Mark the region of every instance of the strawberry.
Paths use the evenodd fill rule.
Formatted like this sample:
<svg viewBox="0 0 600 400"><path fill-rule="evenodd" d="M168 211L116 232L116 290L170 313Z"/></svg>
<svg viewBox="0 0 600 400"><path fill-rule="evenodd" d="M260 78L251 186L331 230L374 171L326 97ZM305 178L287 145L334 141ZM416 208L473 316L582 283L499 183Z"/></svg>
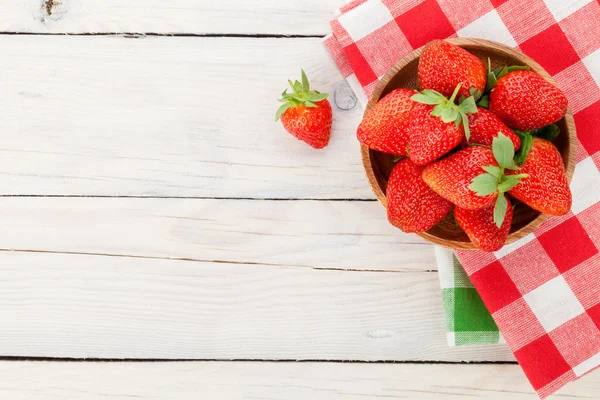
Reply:
<svg viewBox="0 0 600 400"><path fill-rule="evenodd" d="M296 81L293 83L289 81L293 93L288 94L287 89L282 93L282 97L279 101L284 103L278 110L276 114L276 120L281 119L284 128L295 137L307 143L311 146L317 149L324 148L328 143L330 138L332 123L332 110L326 94L310 90L308 78L302 69L302 83Z"/></svg>
<svg viewBox="0 0 600 400"><path fill-rule="evenodd" d="M454 100L461 87L460 83L455 89L450 99L437 92L430 90L426 90L411 97L412 101L419 103L414 106L410 116L408 152L411 159L416 165L425 165L444 155L457 146L465 136L469 138L469 126L466 114L478 112L473 96L462 101L460 105L455 105Z"/></svg>
<svg viewBox="0 0 600 400"><path fill-rule="evenodd" d="M389 222L405 232L422 232L430 229L448 214L452 207L451 203L435 193L422 179L422 167L416 165L409 159L403 159L395 165L390 175L386 191L387 201L387 213Z"/></svg>
<svg viewBox="0 0 600 400"><path fill-rule="evenodd" d="M527 179L507 192L512 196L540 212L558 216L566 214L570 210L572 203L572 196L567 179L562 158L556 147L550 142L544 139L533 137L530 151L521 168L521 172L530 175ZM508 174L516 173L509 170Z"/></svg>
<svg viewBox="0 0 600 400"><path fill-rule="evenodd" d="M455 217L458 224L465 232L471 241L478 249L489 252L493 252L499 250L505 243L511 227L513 211L510 201L503 195L507 204L507 210L503 222L499 228L494 221L494 213L495 205L490 205L485 208L476 210L467 210L456 207L454 211Z"/></svg>
<svg viewBox="0 0 600 400"><path fill-rule="evenodd" d="M484 197L476 195L478 194L469 188L474 178L484 172L483 166L498 166L493 154L492 150L486 147L474 146L470 146L446 158L426 166L423 172L423 181L437 193L457 206L462 208L471 210L484 208L491 204L497 196L496 192L491 193Z"/></svg>
<svg viewBox="0 0 600 400"><path fill-rule="evenodd" d="M418 79L422 90L427 89L439 92L445 96L450 96L457 85L462 84L459 96L469 97L473 93L477 99L480 97L486 86L486 69L482 63L478 58L467 51L446 41L435 40L429 43L423 51L420 57L418 68Z"/></svg>
<svg viewBox="0 0 600 400"><path fill-rule="evenodd" d="M357 139L364 145L372 149L386 153L401 155L407 155L408 135L409 119L410 113L415 103L410 99L412 95L416 94L416 91L407 89L396 89L387 95L376 104L364 117L357 130Z"/></svg>
<svg viewBox="0 0 600 400"><path fill-rule="evenodd" d="M470 138L469 143L491 146L494 138L500 133L504 134L506 136L513 142L515 151L520 148L520 138L511 130L497 117L493 113L482 107L477 107L477 113L468 115L470 134Z"/></svg>
<svg viewBox="0 0 600 400"><path fill-rule="evenodd" d="M461 208L469 210L483 209L496 200L494 208L494 222L500 227L506 214L508 205L503 194L522 182L521 179L529 177L525 174L505 174L505 171L515 171L520 169L514 162L514 146L512 141L501 133L493 140L492 149L481 146L471 146L426 167L423 173L423 179L434 191Z"/></svg>
<svg viewBox="0 0 600 400"><path fill-rule="evenodd" d="M515 70L498 79L490 94L489 109L495 114L510 128L525 131L538 129L558 121L564 116L567 110L567 99L561 90L548 82L537 73L525 70Z"/></svg>

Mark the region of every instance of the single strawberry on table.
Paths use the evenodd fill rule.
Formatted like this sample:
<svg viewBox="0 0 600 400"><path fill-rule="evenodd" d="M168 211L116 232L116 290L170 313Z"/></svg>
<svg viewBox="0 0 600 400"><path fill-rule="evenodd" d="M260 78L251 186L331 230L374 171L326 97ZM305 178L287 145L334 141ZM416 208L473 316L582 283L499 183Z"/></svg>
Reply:
<svg viewBox="0 0 600 400"><path fill-rule="evenodd" d="M410 121L409 116L415 104L410 98L418 92L414 90L400 88L393 91L380 100L364 117L357 130L357 137L360 143L370 148L381 152L398 155L407 155L407 147L409 139L409 133L408 129Z"/></svg>
<svg viewBox="0 0 600 400"><path fill-rule="evenodd" d="M284 128L295 137L305 142L316 149L324 148L328 143L330 138L332 123L332 111L330 103L326 99L328 95L314 90L310 90L309 82L303 69L302 71L302 82L297 81L293 82L289 81L292 92L288 94L287 89L282 93L282 97L279 101L284 103L277 111L276 116L276 120L281 119Z"/></svg>
<svg viewBox="0 0 600 400"><path fill-rule="evenodd" d="M560 89L546 81L543 77L534 72L525 70L518 70L509 73L500 78L491 90L489 104L489 110L495 114L510 128L523 131L538 129L556 122L564 116L567 110L567 98Z"/></svg>
<svg viewBox="0 0 600 400"><path fill-rule="evenodd" d="M473 96L464 99L458 106L454 101L462 85L458 83L449 99L434 90L425 90L412 96L411 99L417 103L413 108L410 117L408 151L410 159L417 165L426 165L451 151L465 138L470 136L467 114L476 113L477 109Z"/></svg>
<svg viewBox="0 0 600 400"><path fill-rule="evenodd" d="M421 54L418 67L418 77L421 90L427 89L436 91L447 97L451 95L457 85L461 84L461 88L458 94L466 98L474 94L475 98L479 98L485 89L487 72L482 62L475 56L462 48L445 41L437 40L429 43Z"/></svg>
<svg viewBox="0 0 600 400"><path fill-rule="evenodd" d="M454 213L455 217L458 224L465 232L471 241L478 249L489 252L493 252L498 250L503 247L509 234L512 222L513 210L510 200L503 194L497 199L506 202L506 214L499 228L494 219L495 203L484 208L475 210L466 210L455 206Z"/></svg>
<svg viewBox="0 0 600 400"><path fill-rule="evenodd" d="M533 137L530 151L519 172L520 173L528 174L528 178L508 191L509 194L537 211L557 216L564 215L571 209L572 201L572 196L567 179L562 158L557 148L550 142L544 139ZM514 175L516 171L508 171L508 175Z"/></svg>
<svg viewBox="0 0 600 400"><path fill-rule="evenodd" d="M508 137L513 143L515 151L520 148L520 138L497 117L493 113L482 107L478 107L476 113L468 115L470 134L469 143L491 146L494 138L498 136L499 132Z"/></svg>
<svg viewBox="0 0 600 400"><path fill-rule="evenodd" d="M405 232L423 232L429 230L446 216L452 208L452 204L434 192L422 179L422 167L416 165L409 159L405 158L395 165L390 175L386 191L388 221Z"/></svg>

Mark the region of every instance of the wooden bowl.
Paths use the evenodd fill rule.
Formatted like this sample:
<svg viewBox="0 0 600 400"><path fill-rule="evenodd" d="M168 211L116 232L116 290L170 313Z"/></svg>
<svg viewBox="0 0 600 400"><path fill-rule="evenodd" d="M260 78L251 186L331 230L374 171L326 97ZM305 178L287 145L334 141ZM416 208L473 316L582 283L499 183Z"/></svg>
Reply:
<svg viewBox="0 0 600 400"><path fill-rule="evenodd" d="M493 68L505 65L526 65L539 74L555 86L555 82L549 75L538 63L525 55L509 47L496 42L480 39L448 39L447 41L465 49L482 60L486 66L489 57ZM378 84L366 108L365 114L383 97L396 88L407 88L419 90L417 75L418 63L423 47L409 54L389 70ZM361 148L363 164L369 181L374 192L383 206L388 207L385 195L388 179L394 164L394 156L370 149L363 145ZM418 235L433 243L454 249L471 250L475 249L468 237L455 221L452 212L439 223L431 229ZM576 161L577 144L575 127L571 111L569 109L564 118L557 122L561 132L554 142L561 154L566 167L567 177L570 183L573 174ZM510 243L523 237L532 232L550 216L534 210L516 200L511 199L515 207L511 230L506 243Z"/></svg>

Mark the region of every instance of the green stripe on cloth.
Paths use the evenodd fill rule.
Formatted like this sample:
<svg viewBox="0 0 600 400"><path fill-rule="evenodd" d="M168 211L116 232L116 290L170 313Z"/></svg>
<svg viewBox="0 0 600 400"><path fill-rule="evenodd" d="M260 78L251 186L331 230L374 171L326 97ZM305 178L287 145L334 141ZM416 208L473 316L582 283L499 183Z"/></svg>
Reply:
<svg viewBox="0 0 600 400"><path fill-rule="evenodd" d="M457 258L453 254L451 250L435 246L435 249L444 306L448 344L452 346L475 344L495 344L504 342L495 323Z"/></svg>

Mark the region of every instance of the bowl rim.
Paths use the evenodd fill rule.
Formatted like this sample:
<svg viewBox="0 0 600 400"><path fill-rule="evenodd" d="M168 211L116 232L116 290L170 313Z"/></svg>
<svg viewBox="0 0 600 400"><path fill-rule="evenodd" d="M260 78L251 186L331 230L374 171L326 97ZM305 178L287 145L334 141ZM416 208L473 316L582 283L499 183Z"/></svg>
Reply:
<svg viewBox="0 0 600 400"><path fill-rule="evenodd" d="M504 44L486 39L470 38L452 38L444 40L460 47L470 47L475 46L486 47L510 57L522 60L548 82L558 87L556 82L540 64L526 55ZM388 83L409 63L419 58L426 44L408 54L387 71L385 75L380 79L373 92L365 109L363 116L367 114L379 100ZM572 113L569 106L564 117L568 132L568 155L565 167L568 182L570 183L572 179L576 162L577 149L576 130ZM372 190L381 204L387 209L387 200L384 192L378 183L374 172L369 148L361 144L361 153L363 166ZM467 250L478 250L472 243L440 238L427 232L421 232L417 235L435 244L454 249ZM533 232L552 215L540 213L534 220L517 231L510 233L505 243L507 245Z"/></svg>

